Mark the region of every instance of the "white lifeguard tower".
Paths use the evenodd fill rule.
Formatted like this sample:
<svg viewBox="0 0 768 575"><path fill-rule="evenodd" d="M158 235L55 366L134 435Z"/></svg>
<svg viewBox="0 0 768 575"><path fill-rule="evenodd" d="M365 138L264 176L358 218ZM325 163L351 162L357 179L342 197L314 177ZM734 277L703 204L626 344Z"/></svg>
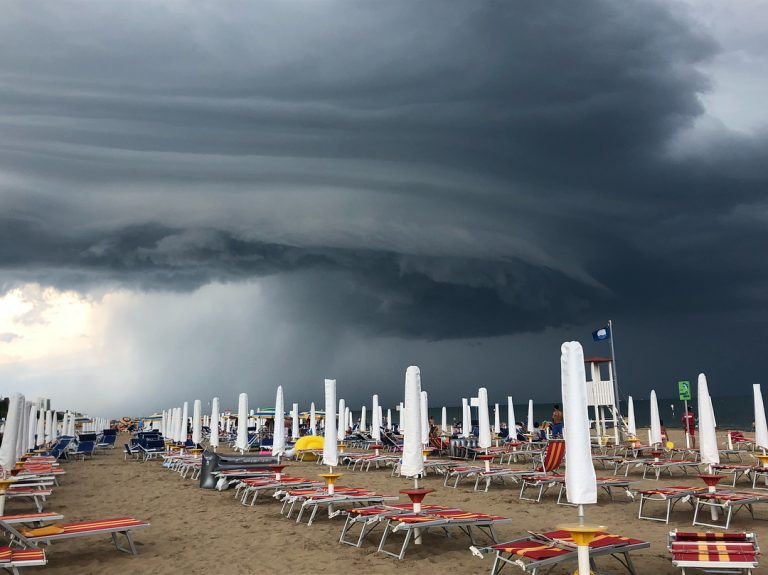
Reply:
<svg viewBox="0 0 768 575"><path fill-rule="evenodd" d="M588 405L593 408L594 435L592 437L593 441L599 445L604 445L611 434L616 445L620 442L620 418L616 401L612 358L605 357L590 357L584 359L587 376L587 395ZM609 423L613 426L612 433L609 433ZM607 375L607 379L603 379L603 375Z"/></svg>

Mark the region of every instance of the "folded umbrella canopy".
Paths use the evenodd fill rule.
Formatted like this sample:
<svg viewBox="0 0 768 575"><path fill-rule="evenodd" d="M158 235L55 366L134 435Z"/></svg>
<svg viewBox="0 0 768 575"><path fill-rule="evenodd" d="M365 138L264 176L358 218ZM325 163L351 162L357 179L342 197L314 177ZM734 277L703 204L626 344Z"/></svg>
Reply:
<svg viewBox="0 0 768 575"><path fill-rule="evenodd" d="M426 391L422 390L421 392L420 413L420 418L421 440L423 446L429 446L429 429L430 429L428 417L428 395Z"/></svg>
<svg viewBox="0 0 768 575"><path fill-rule="evenodd" d="M590 430L587 401L587 388L584 367L583 349L580 342L565 342L561 348L561 384L563 401L564 433L566 441L565 461L566 465L566 490L568 502L577 505L597 503L596 476L592 460Z"/></svg>
<svg viewBox="0 0 768 575"><path fill-rule="evenodd" d="M478 447L487 450L491 445L491 438L489 412L487 389L481 387L478 391L478 422L479 426L478 439Z"/></svg>
<svg viewBox="0 0 768 575"><path fill-rule="evenodd" d="M470 437L472 428L471 423L471 414L469 404L467 398L462 398L462 436L466 438Z"/></svg>
<svg viewBox="0 0 768 575"><path fill-rule="evenodd" d="M278 386L276 393L274 420L274 427L272 453L273 456L280 456L284 454L285 450L285 441L284 400L282 386Z"/></svg>
<svg viewBox="0 0 768 575"><path fill-rule="evenodd" d="M653 445L662 444L661 427L657 397L655 390L652 390L650 396L650 416L651 420L650 429L650 443Z"/></svg>
<svg viewBox="0 0 768 575"><path fill-rule="evenodd" d="M238 406L237 433L235 447L244 453L248 448L248 393L241 393L239 396Z"/></svg>
<svg viewBox="0 0 768 575"><path fill-rule="evenodd" d="M315 403L311 401L310 412L310 434L314 436L317 432L316 416L316 412ZM326 419L328 416L328 412L326 408ZM335 404L334 407L335 410ZM334 426L335 429L335 423Z"/></svg>
<svg viewBox="0 0 768 575"><path fill-rule="evenodd" d="M513 399L512 396L508 396L507 400L508 406L508 420L509 436L514 439L516 436L515 430L516 428L516 421L514 411Z"/></svg>
<svg viewBox="0 0 768 575"><path fill-rule="evenodd" d="M21 424L23 418L22 413L24 402L24 396L18 393L15 393L9 398L9 402L2 442L0 445L0 469L3 478L10 475L11 470L15 468L15 464L17 459L16 454L18 435L18 428Z"/></svg>
<svg viewBox="0 0 768 575"><path fill-rule="evenodd" d="M418 477L424 474L424 464L422 450L420 420L421 406L421 394L420 371L417 366L411 366L406 370L403 423L403 451L401 469L401 474L406 477Z"/></svg>
<svg viewBox="0 0 768 575"><path fill-rule="evenodd" d="M712 409L712 405L708 391L706 376L703 373L698 376L698 395L700 446L699 450L701 462L709 466L711 471L711 465L716 465L720 463L719 452L717 443L714 414Z"/></svg>
<svg viewBox="0 0 768 575"><path fill-rule="evenodd" d="M215 451L219 444L219 425L220 421L219 404L219 397L214 397L212 401L212 406L211 417L209 426L210 430L210 445Z"/></svg>
<svg viewBox="0 0 768 575"><path fill-rule="evenodd" d="M338 406L338 418L337 441L344 441L346 434L346 411L345 400L343 399L339 399ZM326 424L327 426L328 415L326 412Z"/></svg>
<svg viewBox="0 0 768 575"><path fill-rule="evenodd" d="M336 380L325 379L325 424L323 448L323 464L333 467L338 466L338 442L336 428Z"/></svg>
<svg viewBox="0 0 768 575"><path fill-rule="evenodd" d="M374 441L379 442L381 439L381 428L380 413L379 398L377 394L374 394L372 398L372 413L371 436Z"/></svg>
<svg viewBox="0 0 768 575"><path fill-rule="evenodd" d="M202 407L201 400L198 399L194 401L193 408L192 435L192 441L194 444L196 446L200 444L202 439L201 434L201 411Z"/></svg>
<svg viewBox="0 0 768 575"><path fill-rule="evenodd" d="M533 401L529 400L528 410L528 414L527 431L530 433L534 433L535 429L534 424L533 405Z"/></svg>
<svg viewBox="0 0 768 575"><path fill-rule="evenodd" d="M636 437L636 422L635 418L634 405L632 396L628 396L628 413L627 424L628 432L631 437Z"/></svg>
<svg viewBox="0 0 768 575"><path fill-rule="evenodd" d="M755 444L765 451L768 447L768 426L766 422L766 417L760 384L754 384L753 387L755 419Z"/></svg>

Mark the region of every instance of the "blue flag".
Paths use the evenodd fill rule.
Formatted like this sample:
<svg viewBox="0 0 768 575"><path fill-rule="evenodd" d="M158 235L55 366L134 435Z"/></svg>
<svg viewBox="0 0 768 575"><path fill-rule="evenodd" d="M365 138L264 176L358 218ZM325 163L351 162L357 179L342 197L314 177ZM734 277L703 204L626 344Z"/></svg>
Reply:
<svg viewBox="0 0 768 575"><path fill-rule="evenodd" d="M593 332L592 333L593 340L596 342L610 340L611 336L610 326L605 326Z"/></svg>

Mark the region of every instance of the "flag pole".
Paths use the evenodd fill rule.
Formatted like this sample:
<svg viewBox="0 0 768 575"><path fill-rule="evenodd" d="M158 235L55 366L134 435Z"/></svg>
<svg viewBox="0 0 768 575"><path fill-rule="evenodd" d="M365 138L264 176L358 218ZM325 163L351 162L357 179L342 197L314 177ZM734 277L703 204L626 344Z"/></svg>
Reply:
<svg viewBox="0 0 768 575"><path fill-rule="evenodd" d="M608 323L610 335L610 340L612 364L615 401L616 408L620 414L621 411L620 406L620 400L618 384L617 370L614 345L614 330L612 320L608 319ZM616 417L618 423L618 414Z"/></svg>

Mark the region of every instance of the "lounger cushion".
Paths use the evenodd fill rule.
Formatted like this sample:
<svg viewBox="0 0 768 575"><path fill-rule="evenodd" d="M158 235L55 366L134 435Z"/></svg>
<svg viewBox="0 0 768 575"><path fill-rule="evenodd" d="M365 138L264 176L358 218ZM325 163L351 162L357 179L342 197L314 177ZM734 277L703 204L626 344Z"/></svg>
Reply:
<svg viewBox="0 0 768 575"><path fill-rule="evenodd" d="M60 534L64 532L64 528L59 524L52 524L47 526L37 528L29 529L22 528L18 531L25 537L39 537L43 536L56 535Z"/></svg>

